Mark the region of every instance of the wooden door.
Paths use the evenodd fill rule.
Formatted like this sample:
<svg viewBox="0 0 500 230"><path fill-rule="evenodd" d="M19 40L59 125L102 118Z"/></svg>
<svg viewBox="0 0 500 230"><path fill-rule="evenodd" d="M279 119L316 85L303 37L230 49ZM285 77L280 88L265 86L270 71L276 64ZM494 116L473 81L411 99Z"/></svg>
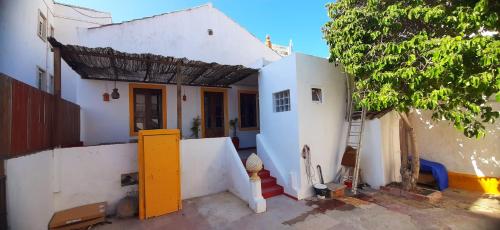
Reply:
<svg viewBox="0 0 500 230"><path fill-rule="evenodd" d="M154 217L177 211L181 208L180 185L179 143L179 130L149 130L149 131L139 131L139 173L140 179L139 183L140 189L140 205L140 217L141 219Z"/></svg>
<svg viewBox="0 0 500 230"><path fill-rule="evenodd" d="M225 131L224 98L224 92L204 92L204 130L205 132L204 137L221 137L225 136Z"/></svg>

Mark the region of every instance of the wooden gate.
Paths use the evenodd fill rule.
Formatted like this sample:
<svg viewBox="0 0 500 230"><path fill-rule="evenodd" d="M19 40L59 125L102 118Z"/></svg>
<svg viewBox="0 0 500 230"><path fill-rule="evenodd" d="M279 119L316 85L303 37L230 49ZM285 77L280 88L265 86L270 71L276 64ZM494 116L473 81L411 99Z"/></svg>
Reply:
<svg viewBox="0 0 500 230"><path fill-rule="evenodd" d="M142 219L158 216L177 211L181 208L180 171L179 142L180 133L179 130L144 130L139 132L138 156L139 168L139 217Z"/></svg>

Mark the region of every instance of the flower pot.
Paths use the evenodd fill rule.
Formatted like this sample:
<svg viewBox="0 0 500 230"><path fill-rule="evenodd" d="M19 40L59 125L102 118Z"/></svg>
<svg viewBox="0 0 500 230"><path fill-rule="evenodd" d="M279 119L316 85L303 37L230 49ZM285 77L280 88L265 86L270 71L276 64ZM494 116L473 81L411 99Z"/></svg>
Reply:
<svg viewBox="0 0 500 230"><path fill-rule="evenodd" d="M237 151L239 148L240 141L238 137L233 137L231 138L234 146Z"/></svg>

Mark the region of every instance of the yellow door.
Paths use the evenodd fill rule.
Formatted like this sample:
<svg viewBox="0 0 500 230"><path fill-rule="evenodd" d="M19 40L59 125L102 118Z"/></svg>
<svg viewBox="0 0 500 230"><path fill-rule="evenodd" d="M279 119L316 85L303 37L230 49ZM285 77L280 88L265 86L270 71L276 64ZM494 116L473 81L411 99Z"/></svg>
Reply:
<svg viewBox="0 0 500 230"><path fill-rule="evenodd" d="M179 133L174 130L154 130L150 131L141 131L139 134L139 173L142 180L139 184L140 188L140 215L141 219L158 216L179 210L181 201L180 194L179 138Z"/></svg>

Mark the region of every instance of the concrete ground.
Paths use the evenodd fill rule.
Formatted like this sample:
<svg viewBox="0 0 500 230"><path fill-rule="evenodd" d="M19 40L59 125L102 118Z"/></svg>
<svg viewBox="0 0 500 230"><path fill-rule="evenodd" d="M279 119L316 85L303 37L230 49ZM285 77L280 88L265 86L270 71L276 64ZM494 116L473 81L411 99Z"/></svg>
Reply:
<svg viewBox="0 0 500 230"><path fill-rule="evenodd" d="M352 198L346 198L335 200L319 200L315 199L296 201L285 196L279 196L267 199L267 212L259 214L253 213L242 200L227 192L183 201L183 209L175 213L142 221L135 218L119 220L111 219L112 224L106 224L95 227L100 230L123 229L236 229L240 230L251 229L372 229L500 229L500 197L489 196L464 192L456 190L447 190L443 195L443 199L436 204L415 201L379 193L375 193L368 196L360 196L360 199Z"/></svg>

